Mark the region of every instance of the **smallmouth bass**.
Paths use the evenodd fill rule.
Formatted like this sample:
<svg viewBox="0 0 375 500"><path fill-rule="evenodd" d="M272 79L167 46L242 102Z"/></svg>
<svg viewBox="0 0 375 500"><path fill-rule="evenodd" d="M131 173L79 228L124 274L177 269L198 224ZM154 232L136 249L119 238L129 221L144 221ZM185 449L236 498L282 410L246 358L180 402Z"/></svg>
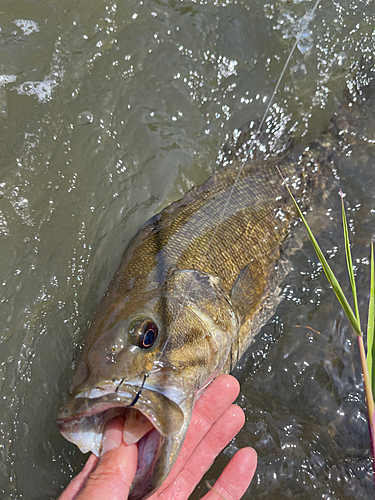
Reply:
<svg viewBox="0 0 375 500"><path fill-rule="evenodd" d="M99 455L101 451L103 431L106 423L116 415L125 416L125 431L129 442L138 442L139 452L138 467L130 495L132 499L146 498L158 488L170 471L183 444L195 400L216 375L230 371L249 346L265 319L272 314L278 299L271 291L282 242L288 233L294 214L292 203L277 173L276 165L297 191L298 197L307 205L310 191L332 167L335 159L338 132L350 122L352 115L343 107L328 131L306 148L297 149L280 157L246 162L239 176L236 161L168 207L145 224L129 245L85 336L83 349L77 363L71 391L74 398L60 411L58 425L63 435L86 452L90 450Z"/></svg>

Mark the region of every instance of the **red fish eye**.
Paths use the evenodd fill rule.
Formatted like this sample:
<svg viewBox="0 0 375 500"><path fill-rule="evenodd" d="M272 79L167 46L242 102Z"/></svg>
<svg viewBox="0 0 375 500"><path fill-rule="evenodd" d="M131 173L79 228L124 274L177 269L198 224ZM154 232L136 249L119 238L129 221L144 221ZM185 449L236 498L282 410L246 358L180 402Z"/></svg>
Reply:
<svg viewBox="0 0 375 500"><path fill-rule="evenodd" d="M143 319L135 322L130 330L131 338L132 343L142 349L147 349L151 348L154 344L157 338L158 334L158 329L155 323L148 319Z"/></svg>

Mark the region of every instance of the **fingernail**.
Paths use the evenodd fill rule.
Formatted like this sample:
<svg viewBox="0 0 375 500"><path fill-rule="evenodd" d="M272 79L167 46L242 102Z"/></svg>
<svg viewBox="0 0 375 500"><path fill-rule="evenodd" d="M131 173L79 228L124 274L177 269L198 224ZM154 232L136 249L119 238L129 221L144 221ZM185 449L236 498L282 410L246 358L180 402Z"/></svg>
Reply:
<svg viewBox="0 0 375 500"><path fill-rule="evenodd" d="M103 436L103 442L102 451L101 455L109 451L119 447L122 441L122 432L124 423L124 419L120 417L116 417L109 421L106 425Z"/></svg>

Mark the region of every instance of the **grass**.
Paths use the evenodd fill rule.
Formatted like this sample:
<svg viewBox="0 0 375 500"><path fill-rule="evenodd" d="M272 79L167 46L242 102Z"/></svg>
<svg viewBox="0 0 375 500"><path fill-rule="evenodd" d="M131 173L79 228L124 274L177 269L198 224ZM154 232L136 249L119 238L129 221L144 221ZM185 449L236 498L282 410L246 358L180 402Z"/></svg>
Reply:
<svg viewBox="0 0 375 500"><path fill-rule="evenodd" d="M351 253L349 234L342 192L340 190L342 205L342 214L346 261L351 287L354 310L351 307L340 285L322 252L296 201L279 170L280 174L297 210L299 216L302 220L306 228L309 235L315 251L322 265L323 269L330 284L357 337L359 347L363 378L365 390L370 434L371 448L373 460L374 479L375 481L375 444L374 440L375 428L374 400L375 386L375 370L374 361L375 355L374 332L375 300L375 286L374 257L373 240L371 240L370 283L370 295L368 311L367 332L367 355L365 350L360 320L354 271Z"/></svg>

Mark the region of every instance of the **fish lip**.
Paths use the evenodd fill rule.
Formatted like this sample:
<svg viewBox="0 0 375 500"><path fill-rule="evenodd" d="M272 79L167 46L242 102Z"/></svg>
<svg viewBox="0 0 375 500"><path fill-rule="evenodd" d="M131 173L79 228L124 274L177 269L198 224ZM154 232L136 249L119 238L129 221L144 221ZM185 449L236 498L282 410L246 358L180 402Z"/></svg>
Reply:
<svg viewBox="0 0 375 500"><path fill-rule="evenodd" d="M84 454L90 450L99 457L102 451L102 437L106 423L117 415L123 415L124 409L129 407L139 410L151 423L154 427L138 441L138 459L137 470L129 496L130 500L138 500L146 498L158 488L169 472L170 468L169 460L171 447L175 446L176 437L182 430L185 434L186 420L180 406L159 392L129 384L121 384L121 390L115 391L115 385L110 393L108 385L97 387L78 394L61 409L56 421L57 426L64 437L78 446ZM103 396L95 397L89 396L96 396L102 392Z"/></svg>
<svg viewBox="0 0 375 500"><path fill-rule="evenodd" d="M143 414L163 437L170 437L178 433L184 422L184 415L179 405L161 393L156 391L129 384L123 384L117 393L114 386L110 393L108 386L95 388L94 393L97 397L91 397L93 390L78 394L61 409L57 418L56 423L63 436L76 444L84 453L90 449L97 455L101 452L96 445L96 450L80 446L76 439L69 435L68 427L78 426L85 419L92 419L91 424L89 421L83 422L92 427L96 426L96 434L101 435L107 422L116 415L112 413L105 418L105 414L109 409L134 407ZM97 396L98 391L103 390L103 395ZM81 425L81 431L86 430Z"/></svg>
<svg viewBox="0 0 375 500"><path fill-rule="evenodd" d="M77 396L72 399L63 407L61 409L56 420L56 424L60 427L68 423L90 417L106 411L111 408L118 407L130 407L132 399L133 399L130 394L129 397L119 395L115 392L107 393L97 397L91 397L87 394L92 391L87 391L87 393L77 395Z"/></svg>

